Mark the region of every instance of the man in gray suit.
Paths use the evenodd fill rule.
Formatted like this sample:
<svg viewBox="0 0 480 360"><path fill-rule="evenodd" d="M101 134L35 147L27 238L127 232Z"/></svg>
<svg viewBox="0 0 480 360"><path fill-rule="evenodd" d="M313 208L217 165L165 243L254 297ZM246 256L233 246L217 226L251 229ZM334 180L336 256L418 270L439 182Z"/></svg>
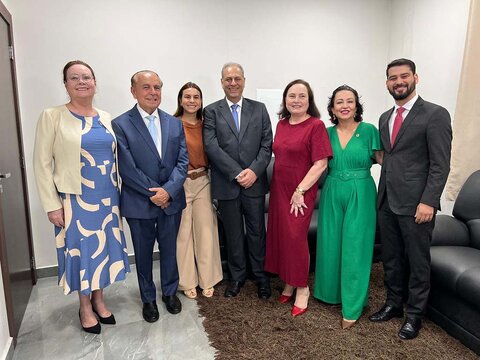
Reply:
<svg viewBox="0 0 480 360"><path fill-rule="evenodd" d="M228 63L223 66L221 73L221 83L226 97L206 107L204 113L204 142L211 168L212 197L218 200L218 206L225 230L228 266L232 280L224 293L225 297L236 297L247 278L247 256L257 283L259 298L268 299L271 295L270 282L264 271L265 239L264 207L265 195L268 191L268 184L266 170L271 158L272 133L270 120L265 104L242 97L245 84L244 72L242 66L236 63Z"/></svg>
<svg viewBox="0 0 480 360"><path fill-rule="evenodd" d="M386 85L395 102L395 106L381 115L379 122L379 128L384 149L384 155L378 194L378 219L382 243L382 256L387 294L385 305L377 312L370 316L370 320L376 322L387 321L394 317L403 317L403 302L406 302L406 317L403 325L398 334L401 339L414 339L418 334L426 308L430 286L430 244L436 212L440 207L440 198L449 173L452 135L450 116L446 109L438 105L425 101L415 93L418 79L414 62L407 59L397 59L388 64Z"/></svg>

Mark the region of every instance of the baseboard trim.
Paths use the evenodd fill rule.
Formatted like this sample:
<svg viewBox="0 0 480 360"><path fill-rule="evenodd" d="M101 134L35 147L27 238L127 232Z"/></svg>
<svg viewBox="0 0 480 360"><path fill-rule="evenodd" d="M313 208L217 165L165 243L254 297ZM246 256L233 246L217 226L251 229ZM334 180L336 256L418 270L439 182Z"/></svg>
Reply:
<svg viewBox="0 0 480 360"><path fill-rule="evenodd" d="M43 278L57 276L58 272L58 266L54 265L56 266L50 266L39 268L36 269L38 279L39 278ZM135 262L135 258L133 254L128 256L129 264L134 266ZM160 256L159 257L159 252L158 250L153 252L153 260L155 261L159 260Z"/></svg>

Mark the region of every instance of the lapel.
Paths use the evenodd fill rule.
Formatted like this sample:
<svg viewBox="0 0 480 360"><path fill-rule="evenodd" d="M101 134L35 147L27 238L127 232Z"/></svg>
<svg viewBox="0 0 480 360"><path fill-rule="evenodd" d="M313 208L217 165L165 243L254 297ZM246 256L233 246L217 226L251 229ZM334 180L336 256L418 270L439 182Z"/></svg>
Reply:
<svg viewBox="0 0 480 360"><path fill-rule="evenodd" d="M381 139L383 144L386 151L390 151L392 147L390 143L391 135L390 136L389 124L389 120L394 110L394 106L388 113L384 119L385 120L380 123L380 129Z"/></svg>
<svg viewBox="0 0 480 360"><path fill-rule="evenodd" d="M154 142L142 118L135 105L130 111L129 115L130 117L130 121L140 134L143 138L148 148L155 154L159 161L161 161L161 159ZM163 127L162 129L162 149L163 147Z"/></svg>
<svg viewBox="0 0 480 360"><path fill-rule="evenodd" d="M251 119L253 111L252 106L248 100L244 98L243 99L242 103L241 120L239 136L239 142L241 142L248 126L248 124Z"/></svg>
<svg viewBox="0 0 480 360"><path fill-rule="evenodd" d="M229 107L227 102L224 98L223 101L220 102L219 109L222 116L225 120L226 122L229 126L232 132L238 140L239 136L239 132L237 130L231 111L230 107ZM243 109L242 112L241 122L243 122Z"/></svg>
<svg viewBox="0 0 480 360"><path fill-rule="evenodd" d="M422 100L419 96L417 100L414 104L404 120L395 140L395 144L392 144L392 148L398 143L407 129L409 125L413 122L419 111L421 105L422 107L423 105L423 98Z"/></svg>
<svg viewBox="0 0 480 360"><path fill-rule="evenodd" d="M161 132L162 140L162 146L161 144L162 150L162 156L165 160L166 155L169 137L169 132L170 122L165 113L159 109L158 108L158 112L160 117Z"/></svg>

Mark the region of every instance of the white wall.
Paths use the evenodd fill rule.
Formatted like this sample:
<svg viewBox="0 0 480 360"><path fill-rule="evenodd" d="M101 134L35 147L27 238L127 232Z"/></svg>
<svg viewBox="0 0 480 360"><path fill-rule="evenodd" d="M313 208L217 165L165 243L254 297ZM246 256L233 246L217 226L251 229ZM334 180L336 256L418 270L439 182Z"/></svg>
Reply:
<svg viewBox="0 0 480 360"><path fill-rule="evenodd" d="M247 78L245 96L255 97L256 89L282 88L291 80L302 77L311 83L320 109L326 120L326 99L335 87L345 83L357 88L365 105L365 120L376 124L379 114L392 104L385 88L385 64L395 57L411 57L417 62L422 83L421 93L426 99L439 102L453 112L468 15L468 0L426 0L422 2L373 0L357 1L353 0L333 1L306 0L300 3L285 0L265 1L246 0L231 6L232 2L211 0L155 1L141 0L135 1L55 0L43 1L25 0L8 4L14 18L16 57L34 239L37 267L56 265L53 230L41 208L35 188L32 167L33 140L37 117L43 108L66 102L67 98L61 79L61 69L69 59L84 59L95 69L98 82L96 106L117 115L129 109L134 103L129 92L129 78L134 71L147 68L157 71L164 82L162 109L172 112L176 109L175 99L179 87L187 81L194 81L202 87L206 104L223 96L219 81L221 65L229 60L244 64ZM441 51L433 49L432 43L440 44Z"/></svg>
<svg viewBox="0 0 480 360"><path fill-rule="evenodd" d="M390 16L391 24L389 59L404 57L411 58L416 62L419 78L418 93L426 100L440 104L448 110L453 120L455 110L466 36L470 0L424 0L420 1L410 0L393 0Z"/></svg>

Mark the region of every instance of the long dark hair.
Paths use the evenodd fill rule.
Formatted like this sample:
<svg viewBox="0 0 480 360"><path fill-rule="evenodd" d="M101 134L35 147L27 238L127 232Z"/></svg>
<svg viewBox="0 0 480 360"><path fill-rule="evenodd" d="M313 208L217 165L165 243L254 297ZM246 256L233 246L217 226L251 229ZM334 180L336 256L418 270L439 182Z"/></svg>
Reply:
<svg viewBox="0 0 480 360"><path fill-rule="evenodd" d="M182 106L181 105L181 100L183 95L183 91L187 89L193 88L199 91L200 95L201 103L201 107L197 110L196 115L197 120L202 120L203 104L203 95L201 90L199 86L196 84L192 82L188 82L182 86L179 91L177 98L177 108L174 114L175 117L179 117L183 116L184 112L184 110Z"/></svg>
<svg viewBox="0 0 480 360"><path fill-rule="evenodd" d="M290 82L286 87L283 93L282 99L282 103L281 108L278 114L281 118L285 118L290 117L291 113L287 110L286 103L286 97L289 89L294 85L299 84L304 85L307 89L308 96L309 106L306 113L313 117L320 118L320 112L317 107L314 100L314 95L309 83L304 80L300 79L295 80Z"/></svg>
<svg viewBox="0 0 480 360"><path fill-rule="evenodd" d="M352 92L354 95L356 106L356 112L354 118L354 122L361 122L363 119L362 115L363 113L363 106L360 102L358 92L350 86L344 84L335 89L332 94L329 98L329 101L327 107L331 122L336 125L338 124L338 120L333 113L333 111L335 96L338 92L343 90Z"/></svg>

